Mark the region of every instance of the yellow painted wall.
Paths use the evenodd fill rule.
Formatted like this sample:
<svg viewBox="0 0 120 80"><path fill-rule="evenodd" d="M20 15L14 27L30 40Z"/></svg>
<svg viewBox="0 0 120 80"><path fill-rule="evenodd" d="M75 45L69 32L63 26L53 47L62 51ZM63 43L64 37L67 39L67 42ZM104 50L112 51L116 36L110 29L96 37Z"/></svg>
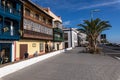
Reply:
<svg viewBox="0 0 120 80"><path fill-rule="evenodd" d="M28 52L30 56L33 55L37 50L39 54L45 53L45 47L43 52L40 52L40 42L44 43L44 47L45 46L45 42L44 41L34 40L19 40L21 41L16 41L16 58L20 58L20 44L27 44L28 46ZM32 45L35 44L35 46Z"/></svg>
<svg viewBox="0 0 120 80"><path fill-rule="evenodd" d="M63 42L54 42L55 46L55 50L57 50L57 44L59 44L59 49L63 49Z"/></svg>

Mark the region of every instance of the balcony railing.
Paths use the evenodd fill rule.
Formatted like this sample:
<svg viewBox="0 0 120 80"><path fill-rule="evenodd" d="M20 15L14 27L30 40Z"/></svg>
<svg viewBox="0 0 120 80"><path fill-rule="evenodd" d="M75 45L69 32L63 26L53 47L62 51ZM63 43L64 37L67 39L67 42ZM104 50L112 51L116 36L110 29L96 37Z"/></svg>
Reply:
<svg viewBox="0 0 120 80"><path fill-rule="evenodd" d="M20 36L18 31L19 30L14 28L12 31L10 28L10 26L3 26L5 27L0 27L0 39L5 40L18 40Z"/></svg>
<svg viewBox="0 0 120 80"><path fill-rule="evenodd" d="M58 42L56 41L61 42L65 40L61 37L54 37L54 41L55 41Z"/></svg>
<svg viewBox="0 0 120 80"><path fill-rule="evenodd" d="M14 29L10 29L10 26L6 26L6 25L2 28L1 29L2 35L13 36L15 36L19 34L18 30L16 28L15 30L16 25L15 27L14 25Z"/></svg>
<svg viewBox="0 0 120 80"><path fill-rule="evenodd" d="M58 28L53 28L53 32L56 32L63 33L63 30L57 27Z"/></svg>
<svg viewBox="0 0 120 80"><path fill-rule="evenodd" d="M17 16L20 16L20 11L17 11L16 9L3 6L0 5L0 10L5 13L9 13Z"/></svg>
<svg viewBox="0 0 120 80"><path fill-rule="evenodd" d="M51 35L46 34L42 33L29 30L24 29L23 33L23 37L26 38L38 39L49 40L53 40L53 36Z"/></svg>
<svg viewBox="0 0 120 80"><path fill-rule="evenodd" d="M47 24L34 18L30 16L24 15L25 18L35 22L44 26L50 28L52 28L52 24Z"/></svg>

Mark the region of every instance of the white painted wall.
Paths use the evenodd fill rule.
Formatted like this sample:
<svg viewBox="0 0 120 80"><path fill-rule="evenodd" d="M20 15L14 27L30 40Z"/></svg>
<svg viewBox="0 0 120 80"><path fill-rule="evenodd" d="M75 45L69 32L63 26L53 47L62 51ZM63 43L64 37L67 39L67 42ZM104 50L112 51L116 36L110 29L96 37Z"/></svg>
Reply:
<svg viewBox="0 0 120 80"><path fill-rule="evenodd" d="M12 43L12 62L14 62L15 58L14 60L15 56L15 50L14 52L15 48L14 43Z"/></svg>
<svg viewBox="0 0 120 80"><path fill-rule="evenodd" d="M81 44L85 44L89 42L87 41L86 40L86 34L82 33L79 33L79 37L82 39Z"/></svg>
<svg viewBox="0 0 120 80"><path fill-rule="evenodd" d="M77 31L76 30L72 28L72 31L70 31L70 29L64 29L63 28L64 32L64 33L68 33L68 41L64 41L64 42L68 42L68 47L74 47L78 46ZM72 35L72 39L71 38L71 33ZM68 30L69 31L66 31L64 30ZM72 45L71 42L71 40L72 41Z"/></svg>
<svg viewBox="0 0 120 80"><path fill-rule="evenodd" d="M74 31L72 31L72 47L74 47L78 46L78 44L77 33Z"/></svg>

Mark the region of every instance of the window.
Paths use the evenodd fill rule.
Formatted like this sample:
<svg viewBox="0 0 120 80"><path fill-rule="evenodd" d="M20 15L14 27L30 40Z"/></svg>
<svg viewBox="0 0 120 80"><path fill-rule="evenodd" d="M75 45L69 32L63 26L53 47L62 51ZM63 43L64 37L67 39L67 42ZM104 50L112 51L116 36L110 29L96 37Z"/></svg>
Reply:
<svg viewBox="0 0 120 80"><path fill-rule="evenodd" d="M40 19L39 17L40 21L43 21L43 17L40 15L39 14Z"/></svg>
<svg viewBox="0 0 120 80"><path fill-rule="evenodd" d="M0 24L2 21L2 16L0 16Z"/></svg>
<svg viewBox="0 0 120 80"><path fill-rule="evenodd" d="M39 20L39 15L37 14L35 14L35 19Z"/></svg>
<svg viewBox="0 0 120 80"><path fill-rule="evenodd" d="M41 42L40 45L40 52L44 51L44 43Z"/></svg>
<svg viewBox="0 0 120 80"><path fill-rule="evenodd" d="M64 40L68 40L68 33L64 33Z"/></svg>
<svg viewBox="0 0 120 80"><path fill-rule="evenodd" d="M41 25L30 20L26 19L24 19L24 29L31 30L32 31L39 32L51 35L53 35L52 32L53 34L53 30L44 26Z"/></svg>
<svg viewBox="0 0 120 80"><path fill-rule="evenodd" d="M48 24L48 19L46 19L46 24Z"/></svg>
<svg viewBox="0 0 120 80"><path fill-rule="evenodd" d="M25 15L30 16L30 10L26 8L25 9Z"/></svg>
<svg viewBox="0 0 120 80"><path fill-rule="evenodd" d="M52 24L52 20L51 19L47 21L49 22L47 23Z"/></svg>
<svg viewBox="0 0 120 80"><path fill-rule="evenodd" d="M46 23L46 20L43 16L43 22Z"/></svg>
<svg viewBox="0 0 120 80"><path fill-rule="evenodd" d="M5 0L1 0L1 1L2 4L0 5L5 6Z"/></svg>
<svg viewBox="0 0 120 80"><path fill-rule="evenodd" d="M55 36L55 38L60 38L60 34L54 34Z"/></svg>

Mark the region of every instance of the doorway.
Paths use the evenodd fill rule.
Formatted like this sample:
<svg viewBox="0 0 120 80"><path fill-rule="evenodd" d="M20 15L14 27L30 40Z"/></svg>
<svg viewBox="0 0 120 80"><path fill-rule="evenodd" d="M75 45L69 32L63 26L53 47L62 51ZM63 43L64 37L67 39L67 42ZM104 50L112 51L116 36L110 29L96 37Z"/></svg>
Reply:
<svg viewBox="0 0 120 80"><path fill-rule="evenodd" d="M57 50L59 50L59 44L57 44Z"/></svg>
<svg viewBox="0 0 120 80"><path fill-rule="evenodd" d="M68 42L65 42L65 48L68 48Z"/></svg>
<svg viewBox="0 0 120 80"><path fill-rule="evenodd" d="M24 59L24 54L27 50L28 53L28 45L26 44L20 44L20 59Z"/></svg>
<svg viewBox="0 0 120 80"><path fill-rule="evenodd" d="M0 52L4 50L4 54L2 55L4 55L4 59L3 63L7 63L12 61L12 43L0 43Z"/></svg>

